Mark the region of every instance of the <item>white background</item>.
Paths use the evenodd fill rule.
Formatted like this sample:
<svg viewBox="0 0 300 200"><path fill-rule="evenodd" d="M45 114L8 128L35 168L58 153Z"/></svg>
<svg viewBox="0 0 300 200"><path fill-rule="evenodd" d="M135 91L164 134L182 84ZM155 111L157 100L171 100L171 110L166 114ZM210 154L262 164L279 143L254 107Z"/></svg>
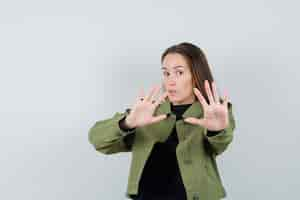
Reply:
<svg viewBox="0 0 300 200"><path fill-rule="evenodd" d="M299 199L299 172L300 164L297 153L299 149L299 103L300 97L297 87L299 83L299 41L300 29L298 23L300 17L298 1L264 1L260 0L244 1L114 1L0 1L0 121L0 157L1 161L0 180L0 198L12 200L20 199L33 200L83 200L106 200L125 199L126 187L131 153L123 153L107 156L96 152L88 141L88 130L96 121L110 117L116 112L121 112L131 105L140 87L144 87L148 92L151 85L161 81L160 60L161 53L169 46L186 41L198 45L206 54L220 91L228 90L233 106L237 125L233 143L218 161L228 200L279 199Z"/></svg>

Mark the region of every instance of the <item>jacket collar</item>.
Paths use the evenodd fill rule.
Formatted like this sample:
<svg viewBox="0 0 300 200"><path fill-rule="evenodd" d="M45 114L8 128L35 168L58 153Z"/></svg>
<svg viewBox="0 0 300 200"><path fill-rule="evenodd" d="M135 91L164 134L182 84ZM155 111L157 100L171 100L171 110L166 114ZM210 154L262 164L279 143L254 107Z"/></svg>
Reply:
<svg viewBox="0 0 300 200"><path fill-rule="evenodd" d="M184 112L182 116L183 118L192 117L198 118L202 115L203 111L201 103L199 101L195 100L189 108ZM167 97L166 99L163 103L162 102L158 108L157 113L158 115L163 114L172 114L171 109L171 103Z"/></svg>

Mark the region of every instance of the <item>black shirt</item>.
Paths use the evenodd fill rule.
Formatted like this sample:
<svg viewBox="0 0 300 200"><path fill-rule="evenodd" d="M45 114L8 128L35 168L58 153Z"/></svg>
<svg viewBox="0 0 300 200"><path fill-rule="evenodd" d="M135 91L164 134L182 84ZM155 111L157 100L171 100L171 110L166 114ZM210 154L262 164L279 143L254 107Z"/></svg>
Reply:
<svg viewBox="0 0 300 200"><path fill-rule="evenodd" d="M185 190L178 165L176 153L176 148L178 144L178 139L176 130L175 125L171 133L165 142L157 142L154 146L144 168L139 184L138 196L133 199L138 200L158 200L162 199L165 200L169 199L176 200L185 200L187 199ZM176 120L182 119L182 115L191 104L175 105L171 104L171 110L176 116Z"/></svg>

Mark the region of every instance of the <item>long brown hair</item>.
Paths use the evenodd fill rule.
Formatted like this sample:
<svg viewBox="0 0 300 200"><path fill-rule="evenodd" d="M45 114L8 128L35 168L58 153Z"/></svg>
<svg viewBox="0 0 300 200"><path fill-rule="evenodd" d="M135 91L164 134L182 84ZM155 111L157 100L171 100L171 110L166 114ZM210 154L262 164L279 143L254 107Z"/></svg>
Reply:
<svg viewBox="0 0 300 200"><path fill-rule="evenodd" d="M183 42L178 44L171 46L165 50L161 56L161 63L162 63L166 55L172 53L176 53L180 54L185 57L189 65L190 66L188 66L191 72L192 76L192 81L193 87L194 87L198 88L208 103L208 97L205 90L204 83L205 80L208 80L212 89L211 82L214 81L208 62L204 53L199 47L191 43L185 42Z"/></svg>

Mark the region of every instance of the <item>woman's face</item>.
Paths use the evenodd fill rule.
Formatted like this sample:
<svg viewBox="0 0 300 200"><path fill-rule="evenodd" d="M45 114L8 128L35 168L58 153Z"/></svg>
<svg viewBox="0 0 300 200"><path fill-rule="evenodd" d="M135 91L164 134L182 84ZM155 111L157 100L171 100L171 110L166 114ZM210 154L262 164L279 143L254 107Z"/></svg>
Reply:
<svg viewBox="0 0 300 200"><path fill-rule="evenodd" d="M168 53L165 57L162 63L163 83L164 88L168 93L168 98L173 105L190 104L194 102L195 98L193 91L192 76L191 72L189 68L188 63L185 58L181 54L175 53Z"/></svg>

